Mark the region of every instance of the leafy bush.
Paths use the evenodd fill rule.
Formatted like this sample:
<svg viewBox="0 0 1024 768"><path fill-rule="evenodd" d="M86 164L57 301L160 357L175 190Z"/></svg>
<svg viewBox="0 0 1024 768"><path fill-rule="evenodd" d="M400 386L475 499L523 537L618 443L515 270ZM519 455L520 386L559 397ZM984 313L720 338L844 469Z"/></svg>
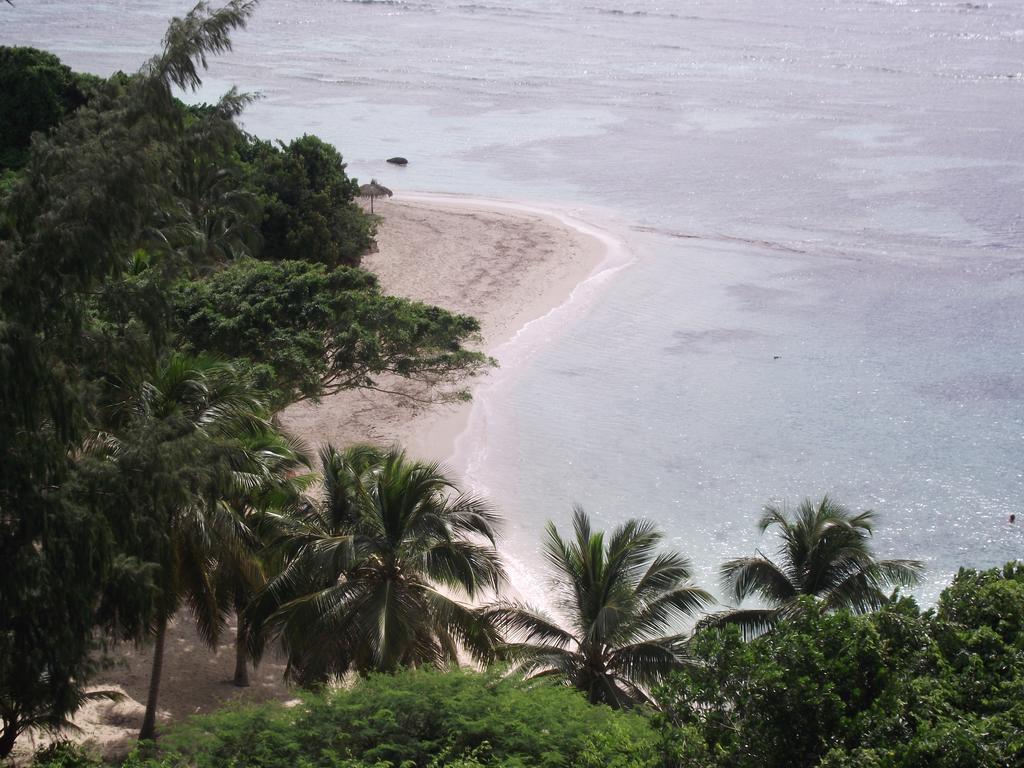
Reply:
<svg viewBox="0 0 1024 768"><path fill-rule="evenodd" d="M1024 765L1024 566L1016 564L981 572L963 569L941 596L936 609L922 614L911 600L897 600L879 613L822 615L809 601L799 614L758 639L745 644L736 629L701 633L691 647L696 664L678 675L658 692L664 713L658 717L665 755L690 754L694 759L679 764L740 767L783 766L937 768Z"/></svg>
<svg viewBox="0 0 1024 768"><path fill-rule="evenodd" d="M374 223L354 202L358 189L357 181L347 177L341 155L334 147L314 136L305 135L287 144L274 145L268 142L256 141L242 148L243 161L249 164L253 183L264 202L265 211L261 229L264 242L261 258L280 260L301 260L322 263L332 267L341 265L356 266L373 241Z"/></svg>
<svg viewBox="0 0 1024 768"><path fill-rule="evenodd" d="M658 765L656 735L643 715L589 705L580 694L557 685L530 685L500 676L459 671L444 673L424 670L372 676L347 689L304 695L301 705L291 708L276 704L230 709L192 719L167 733L159 742L161 764L215 768L246 765L255 768L382 768L386 766L421 768L488 766L561 768L641 768ZM139 768L154 768L158 763L144 762Z"/></svg>
<svg viewBox="0 0 1024 768"><path fill-rule="evenodd" d="M19 167L26 163L31 134L38 131L46 131L58 123L64 116L86 102L87 84L95 78L74 73L53 54L28 47L0 47L0 170Z"/></svg>
<svg viewBox="0 0 1024 768"><path fill-rule="evenodd" d="M35 754L33 765L48 768L95 768L103 765L102 761L82 747L67 741L57 741L38 750Z"/></svg>

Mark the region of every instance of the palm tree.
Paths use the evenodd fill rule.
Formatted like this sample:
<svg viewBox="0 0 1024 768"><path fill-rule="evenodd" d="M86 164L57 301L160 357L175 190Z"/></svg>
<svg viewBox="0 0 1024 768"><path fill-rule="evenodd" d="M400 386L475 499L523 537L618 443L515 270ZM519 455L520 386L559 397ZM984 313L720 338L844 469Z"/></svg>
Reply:
<svg viewBox="0 0 1024 768"><path fill-rule="evenodd" d="M602 532L593 532L588 515L577 505L573 517L575 541L564 541L553 524L548 523L544 554L554 572L550 584L556 607L568 622L565 629L542 612L519 603L499 604L490 613L497 626L522 639L503 648L510 659L531 678L552 677L587 694L591 703L604 703L616 708L651 700L648 691L668 672L685 663L683 634L659 635L678 620L688 617L713 602L708 593L690 584L691 569L688 560L676 552L655 553L663 535L646 521L630 520L615 529L607 540Z"/></svg>
<svg viewBox="0 0 1024 768"><path fill-rule="evenodd" d="M172 200L161 212L159 227L153 234L158 245L185 256L186 262L194 268L207 269L216 264L253 255L260 246L259 223L263 215L263 206L255 194L244 188L242 168L234 158L240 133L235 121L255 97L232 88L214 105L193 108L191 120L184 125L180 150L171 184Z"/></svg>
<svg viewBox="0 0 1024 768"><path fill-rule="evenodd" d="M316 478L309 470L310 462L304 444L275 427L240 436L236 465L232 472L232 486L222 502L249 532L249 541L255 545L244 548L228 548L218 554L213 578L236 614L235 667L233 682L238 688L249 686L248 667L251 660L258 660L259 640L251 637L251 628L247 610L253 598L279 569L280 563L264 544L277 534L276 517L295 508Z"/></svg>
<svg viewBox="0 0 1024 768"><path fill-rule="evenodd" d="M198 155L183 159L175 184L175 203L166 214L166 220L158 235L160 242L186 257L186 263L199 267L208 268L212 265L252 255L260 236L256 224L262 212L254 195L242 189L236 174L222 166L224 161L204 158Z"/></svg>
<svg viewBox="0 0 1024 768"><path fill-rule="evenodd" d="M801 596L812 596L825 611L845 610L864 612L876 609L888 601L887 592L895 587L911 587L920 582L924 564L916 560L877 560L868 543L873 531L875 512L867 511L855 515L826 495L817 503L805 498L792 516L776 505L767 505L757 526L762 534L774 527L781 537L777 563L761 554L728 561L720 568L724 586L740 602L751 596L758 597L765 607L731 610L710 618L708 624L732 623L739 626L748 638L769 630L780 620L798 610Z"/></svg>
<svg viewBox="0 0 1024 768"><path fill-rule="evenodd" d="M503 583L504 573L495 546L497 517L482 499L459 491L437 465L409 460L401 450L357 446L340 453L329 446L321 453L325 492L323 500L310 505L282 539L290 552L285 570L269 584L253 613L268 618L258 622L280 636L289 655L289 673L305 684L315 684L347 672L393 671L400 667L431 666L442 668L457 665L460 647L477 659L490 658L498 638L481 613L459 599L474 600Z"/></svg>
<svg viewBox="0 0 1024 768"><path fill-rule="evenodd" d="M107 456L131 485L123 503L148 505L165 523L150 536L146 558L158 563L151 633L155 640L149 690L140 739L153 738L163 662L165 637L170 619L186 602L203 641L214 648L227 613L216 579L218 558L241 559L260 546L252 531L221 500L238 487L239 435L262 433L270 427L262 417L262 403L248 381L229 364L201 357L173 354L144 380L122 383L108 412L110 431L99 434L91 448Z"/></svg>

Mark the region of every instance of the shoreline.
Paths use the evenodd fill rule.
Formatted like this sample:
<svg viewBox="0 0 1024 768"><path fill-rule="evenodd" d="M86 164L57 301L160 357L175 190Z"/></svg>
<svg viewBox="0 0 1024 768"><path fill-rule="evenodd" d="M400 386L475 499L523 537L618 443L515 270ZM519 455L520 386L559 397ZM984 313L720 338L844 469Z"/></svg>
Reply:
<svg viewBox="0 0 1024 768"><path fill-rule="evenodd" d="M374 202L382 221L378 235L379 251L364 258L363 268L378 275L383 292L423 301L476 317L481 323L480 349L497 360L500 366L466 383L473 396L470 402L421 406L365 391L342 392L316 404L300 403L281 414L284 426L314 446L328 442L340 446L361 442L400 445L416 458L441 462L463 481L473 469L473 441L480 439L478 415L489 392L509 379L536 350L553 339L567 323L586 310L606 279L632 261L624 241L607 230L560 210L516 202L439 193L416 192Z"/></svg>
<svg viewBox="0 0 1024 768"><path fill-rule="evenodd" d="M500 366L472 382L472 401L437 410L409 423L409 432L403 445L411 454L441 462L454 474L462 490L472 492L499 504L482 477L488 462L489 439L494 437L492 410L501 404L503 393L516 380L531 357L550 344L589 309L608 280L636 260L625 240L609 230L566 211L527 203L441 193L395 194L395 203L421 203L436 210L462 210L506 213L514 217L535 217L544 222L553 236L568 234L587 249L584 260L552 285L541 300L518 308L497 333L484 330L484 351L496 359ZM542 577L531 563L513 554L515 547L505 546L502 552L509 578L504 589L506 596L525 601L535 607L544 607L547 601Z"/></svg>
<svg viewBox="0 0 1024 768"><path fill-rule="evenodd" d="M474 485L473 470L486 454L488 401L514 379L526 361L591 306L605 280L632 261L624 242L606 230L562 212L518 203L443 195L408 194L375 205L383 217L376 253L366 256L363 267L377 274L384 292L424 301L475 316L481 323L480 347L503 365L470 383L473 399L462 404L403 407L376 392L346 392L324 399L320 405L299 404L281 414L284 425L314 448L327 441L339 446L365 441L399 443L417 458L442 461L465 490L484 491ZM285 659L269 653L256 670L250 670L251 688L233 687L235 621L228 622L220 647L210 652L199 639L191 621L173 621L168 630L159 718L163 725L234 702L289 701L295 694L284 681ZM121 646L113 667L95 676L95 688L116 690L124 697L118 702L92 702L81 709L74 719L81 728L80 738L93 743L105 756L122 757L134 746L148 687L152 647ZM524 565L504 552L509 572L508 595L525 597L522 587L530 580ZM35 733L22 744L30 751L48 740Z"/></svg>
<svg viewBox="0 0 1024 768"><path fill-rule="evenodd" d="M411 444L414 449L432 445L441 453L445 464L472 485L474 465L471 458L474 453L474 443L482 441L485 421L479 416L486 411L488 397L502 384L519 373L519 369L540 347L545 346L560 329L551 327L563 320L573 320L590 306L601 283L632 262L625 243L607 230L559 210L541 207L531 204L441 193L411 193L396 195L396 200L490 211L506 211L514 215L537 216L551 226L574 232L576 237L590 241L591 250L584 268L558 285L552 300L539 303L514 317L509 324L517 327L484 339L485 352L498 360L499 367L472 383L472 400L449 414L438 414L429 422L422 425L422 434L412 436Z"/></svg>
<svg viewBox="0 0 1024 768"><path fill-rule="evenodd" d="M491 441L504 432L495 429L495 412L529 360L580 319L593 304L607 280L636 260L623 236L564 209L519 202L442 193L409 192L374 204L383 219L378 235L379 251L365 258L363 267L377 274L384 292L421 300L474 316L481 322L481 349L497 360L500 366L469 382L471 401L409 409L376 392L343 392L326 399L318 406L303 404L286 412L285 426L312 444L348 445L359 442L400 445L414 458L441 463L462 489L501 504L485 481ZM506 594L541 607L546 601L542 580L507 533L502 553L509 572ZM496 292L477 285L461 285L465 293L458 295L439 286L477 260L487 260L485 280L506 280ZM449 258L453 239L467 252L437 271L422 268L424 261ZM389 232L388 222L412 213L432 219L410 232L404 221ZM524 265L519 262L526 257L488 230L493 227L505 227L513 245L537 251ZM445 225L455 228L469 224L469 229L452 238L443 231ZM413 240L432 238L420 251ZM525 230L530 234L519 241L515 240Z"/></svg>

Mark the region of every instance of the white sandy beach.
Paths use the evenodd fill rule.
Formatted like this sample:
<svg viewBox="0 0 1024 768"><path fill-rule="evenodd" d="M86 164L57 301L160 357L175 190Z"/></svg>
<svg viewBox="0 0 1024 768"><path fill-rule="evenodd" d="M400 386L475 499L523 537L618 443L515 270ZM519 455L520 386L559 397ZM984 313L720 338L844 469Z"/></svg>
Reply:
<svg viewBox="0 0 1024 768"><path fill-rule="evenodd" d="M541 317L568 299L574 288L602 263L606 249L600 240L570 226L556 216L521 207L478 204L469 199L416 198L411 200L377 201L374 210L384 218L377 237L379 250L364 259L363 266L378 275L383 292L419 300L478 318L482 335L479 347L492 355L526 323ZM283 426L315 445L326 442L339 446L360 442L403 445L414 457L432 460L450 459L456 438L464 427L472 404L422 406L413 401L370 391L351 391L328 397L318 404L301 403L283 412Z"/></svg>
<svg viewBox="0 0 1024 768"><path fill-rule="evenodd" d="M366 257L362 266L378 274L383 291L431 303L479 318L481 325L479 348L500 357L500 348L522 328L567 301L576 287L605 261L606 244L599 238L571 225L562 217L521 206L419 197L407 200L377 201L374 209L383 218L378 235L378 252ZM376 392L346 392L326 398L319 404L302 403L284 412L283 425L315 447L328 441L340 447L357 442L399 443L420 459L445 460L453 455L456 438L466 425L472 404L422 406ZM166 723L211 710L231 700L257 701L292 698L283 680L284 663L269 657L251 676L251 687L242 690L232 686L234 627L225 631L225 645L215 654L202 645L186 619L173 624L168 636L160 701L162 722ZM94 743L106 755L124 754L132 745L141 721L151 665L149 649L125 648L115 667L97 676L97 688L120 690L126 698L118 704L99 703L87 705L75 720L83 730L74 738ZM41 743L25 738L18 750L24 755Z"/></svg>

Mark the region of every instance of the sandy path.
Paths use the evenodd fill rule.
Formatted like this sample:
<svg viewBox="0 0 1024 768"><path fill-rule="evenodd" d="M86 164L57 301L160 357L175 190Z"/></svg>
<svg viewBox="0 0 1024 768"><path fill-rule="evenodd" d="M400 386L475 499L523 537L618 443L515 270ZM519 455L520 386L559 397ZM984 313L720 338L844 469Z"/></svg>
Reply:
<svg viewBox="0 0 1024 768"><path fill-rule="evenodd" d="M481 349L491 351L514 335L519 328L565 301L574 288L600 264L605 253L601 241L567 226L553 216L488 205L479 207L467 200L451 202L376 201L375 210L383 219L378 235L378 252L365 258L363 266L377 274L385 292L431 303L480 319L482 332ZM403 444L414 456L444 460L452 454L455 439L464 426L471 404L419 406L374 392L348 392L326 398L318 405L303 403L288 409L281 418L286 427L315 446L328 441L340 446L362 441ZM233 624L224 632L224 644L215 654L203 645L184 615L169 628L160 700L162 724L210 711L231 700L258 701L293 697L283 680L283 660L267 657L251 676L251 687L240 689L231 684L234 667ZM69 737L92 743L103 755L121 756L131 749L142 720L151 664L151 649L127 647L120 649L115 666L96 677L96 688L120 690L126 697L119 703L104 702L87 705L75 719L82 731ZM20 760L46 740L22 738L17 751Z"/></svg>

